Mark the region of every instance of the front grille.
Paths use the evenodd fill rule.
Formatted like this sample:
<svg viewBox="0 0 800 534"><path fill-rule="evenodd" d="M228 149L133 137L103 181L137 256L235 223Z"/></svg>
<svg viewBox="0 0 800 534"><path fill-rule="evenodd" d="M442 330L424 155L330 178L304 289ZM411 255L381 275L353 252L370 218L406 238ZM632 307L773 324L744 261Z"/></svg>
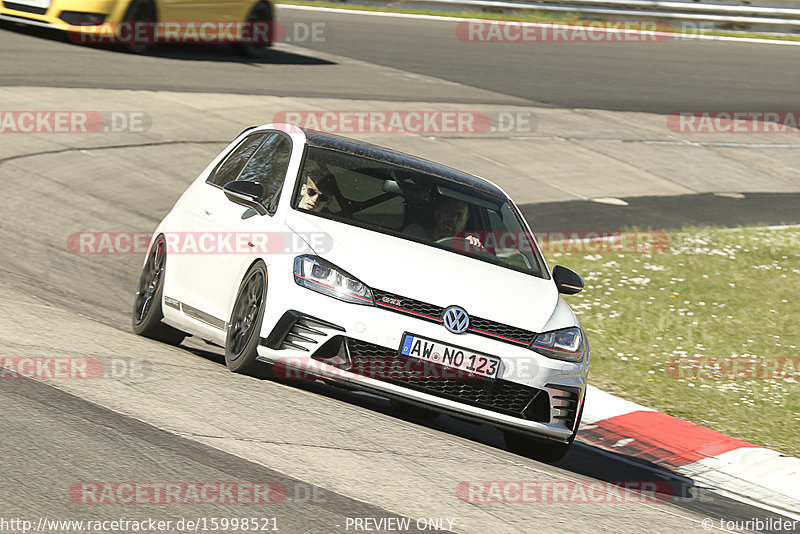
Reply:
<svg viewBox="0 0 800 534"><path fill-rule="evenodd" d="M441 323L445 308L379 290L372 289L376 304L379 308L416 317L430 322ZM470 316L470 326L467 332L520 346L529 346L536 337L537 333L485 319L477 317Z"/></svg>
<svg viewBox="0 0 800 534"><path fill-rule="evenodd" d="M537 334L532 332L511 326L480 318L471 318L470 327L470 331L480 335L483 334L488 337L524 346L531 345Z"/></svg>
<svg viewBox="0 0 800 534"><path fill-rule="evenodd" d="M59 18L71 25L76 26L98 26L102 24L106 18L104 14L70 11L62 11L59 16Z"/></svg>
<svg viewBox="0 0 800 534"><path fill-rule="evenodd" d="M348 370L352 372L439 397L490 410L498 413L540 422L550 422L550 410L548 394L546 391L499 379L490 379L401 355L397 350L354 339L348 338L349 356L352 363Z"/></svg>
<svg viewBox="0 0 800 534"><path fill-rule="evenodd" d="M445 308L440 307L416 300L403 297L379 290L373 290L374 298L377 306L388 310L418 317L422 319L434 322L442 322L441 318Z"/></svg>
<svg viewBox="0 0 800 534"><path fill-rule="evenodd" d="M46 14L48 8L37 7L21 4L10 2L2 2L3 6L9 9L17 11L35 14L42 15Z"/></svg>

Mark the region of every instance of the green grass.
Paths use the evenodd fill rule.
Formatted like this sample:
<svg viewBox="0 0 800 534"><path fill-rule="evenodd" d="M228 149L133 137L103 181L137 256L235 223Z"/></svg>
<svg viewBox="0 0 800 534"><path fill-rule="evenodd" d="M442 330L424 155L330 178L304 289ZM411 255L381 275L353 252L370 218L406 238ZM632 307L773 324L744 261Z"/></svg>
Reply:
<svg viewBox="0 0 800 534"><path fill-rule="evenodd" d="M468 18L492 20L565 24L570 25L582 23L596 22L597 19L580 19L578 12L566 12L557 15L547 11L504 12L496 11L460 10L445 10L423 9L408 7L365 5L323 0L279 0L278 4L333 8L354 10L428 15L445 17ZM699 30L685 31L677 26L671 27L661 20L658 24L658 30L667 32L674 28L674 33L691 35L696 34L745 38L800 41L800 35L721 30Z"/></svg>
<svg viewBox="0 0 800 534"><path fill-rule="evenodd" d="M669 246L660 253L579 253L557 253L552 245L544 250L551 265L560 264L579 272L587 285L585 291L568 299L589 335L592 352L590 383L620 396L723 433L794 456L800 456L800 313L800 228L744 228L736 229L689 229L669 234ZM753 379L741 370L762 361L780 362L780 367L794 378L774 374L772 379ZM715 357L724 362L742 362L737 379L708 367Z"/></svg>

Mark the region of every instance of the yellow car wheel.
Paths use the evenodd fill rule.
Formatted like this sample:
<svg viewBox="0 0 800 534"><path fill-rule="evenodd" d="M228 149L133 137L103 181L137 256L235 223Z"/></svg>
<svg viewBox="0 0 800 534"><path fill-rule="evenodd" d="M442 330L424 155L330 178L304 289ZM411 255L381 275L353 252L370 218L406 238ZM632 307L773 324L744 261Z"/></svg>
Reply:
<svg viewBox="0 0 800 534"><path fill-rule="evenodd" d="M251 10L246 22L250 24L261 23L267 23L269 26L269 39L265 42L242 42L234 44L234 49L240 54L247 57L255 58L259 58L263 57L272 43L274 33L272 8L267 2L259 2Z"/></svg>
<svg viewBox="0 0 800 534"><path fill-rule="evenodd" d="M128 30L137 25L144 24L148 25L147 31L141 32L135 32L132 34L137 36L133 41L124 43L124 49L129 52L139 54L144 53L152 47L156 37L156 29L157 15L155 6L151 0L132 0L123 18L123 23L129 26ZM139 39L140 35L144 39Z"/></svg>

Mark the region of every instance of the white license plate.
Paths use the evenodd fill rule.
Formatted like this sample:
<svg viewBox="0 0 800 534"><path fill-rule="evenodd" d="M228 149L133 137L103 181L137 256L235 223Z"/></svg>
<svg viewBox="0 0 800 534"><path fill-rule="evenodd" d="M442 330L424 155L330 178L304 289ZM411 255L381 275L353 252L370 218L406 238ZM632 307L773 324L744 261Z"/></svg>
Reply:
<svg viewBox="0 0 800 534"><path fill-rule="evenodd" d="M472 374L493 378L497 376L500 366L500 358L480 353L410 334L404 334L400 349L400 354L445 366L465 371Z"/></svg>
<svg viewBox="0 0 800 534"><path fill-rule="evenodd" d="M40 8L46 9L50 7L51 0L14 0L14 3L22 5Z"/></svg>

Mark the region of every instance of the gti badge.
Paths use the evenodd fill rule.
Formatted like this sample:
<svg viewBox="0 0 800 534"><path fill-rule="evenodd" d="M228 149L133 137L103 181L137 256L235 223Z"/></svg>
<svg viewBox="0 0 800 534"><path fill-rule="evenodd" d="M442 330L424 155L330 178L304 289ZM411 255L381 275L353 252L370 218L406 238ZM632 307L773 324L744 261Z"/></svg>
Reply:
<svg viewBox="0 0 800 534"><path fill-rule="evenodd" d="M467 313L463 308L456 306L450 306L443 312L443 323L446 329L453 333L458 334L464 333L469 327L470 323L470 319Z"/></svg>
<svg viewBox="0 0 800 534"><path fill-rule="evenodd" d="M390 304L396 306L402 306L402 300L383 296L380 300L384 303Z"/></svg>

